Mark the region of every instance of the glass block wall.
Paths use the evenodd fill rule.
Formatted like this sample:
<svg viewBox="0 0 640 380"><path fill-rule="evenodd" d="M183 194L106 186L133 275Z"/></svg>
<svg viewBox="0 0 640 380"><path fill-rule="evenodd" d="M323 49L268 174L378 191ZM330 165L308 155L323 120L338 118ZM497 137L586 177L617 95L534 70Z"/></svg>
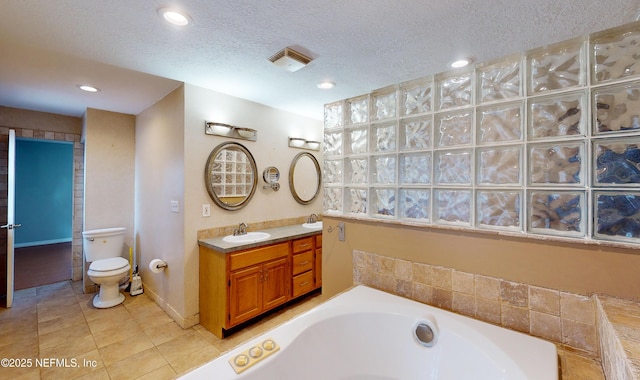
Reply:
<svg viewBox="0 0 640 380"><path fill-rule="evenodd" d="M387 87L368 94L325 105L324 124L323 213L332 215L430 225L456 226L470 229L508 231L526 235L548 235L590 240L603 240L640 244L640 23L636 22L613 29L482 64L465 70L442 73Z"/></svg>

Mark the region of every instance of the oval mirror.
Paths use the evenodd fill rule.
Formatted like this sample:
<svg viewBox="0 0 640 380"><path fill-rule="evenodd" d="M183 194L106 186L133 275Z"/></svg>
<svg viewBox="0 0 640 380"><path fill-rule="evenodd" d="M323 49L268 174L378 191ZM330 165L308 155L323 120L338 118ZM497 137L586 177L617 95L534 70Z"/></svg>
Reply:
<svg viewBox="0 0 640 380"><path fill-rule="evenodd" d="M304 152L296 155L292 161L289 172L289 183L292 194L294 198L298 203L305 204L311 203L319 194L321 182L321 172L319 164L317 160L311 153Z"/></svg>
<svg viewBox="0 0 640 380"><path fill-rule="evenodd" d="M236 210L245 206L252 197L255 192L257 183L257 169L255 161L252 155L247 148L240 144L232 142L225 142L215 147L210 154L207 160L205 168L205 184L208 192L212 200L220 207L227 210Z"/></svg>

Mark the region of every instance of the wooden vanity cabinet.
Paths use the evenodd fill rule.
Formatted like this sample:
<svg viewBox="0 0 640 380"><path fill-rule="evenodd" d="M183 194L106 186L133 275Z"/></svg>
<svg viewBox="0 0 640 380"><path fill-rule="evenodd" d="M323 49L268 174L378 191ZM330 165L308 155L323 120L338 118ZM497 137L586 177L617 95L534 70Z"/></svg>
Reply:
<svg viewBox="0 0 640 380"><path fill-rule="evenodd" d="M226 331L267 311L284 304L292 299L307 293L319 287L318 277L321 273L321 255L319 262L318 251L321 240L315 235L265 246L229 253L224 253L203 245L199 247L200 268L199 272L200 278L200 324L220 338L224 338Z"/></svg>

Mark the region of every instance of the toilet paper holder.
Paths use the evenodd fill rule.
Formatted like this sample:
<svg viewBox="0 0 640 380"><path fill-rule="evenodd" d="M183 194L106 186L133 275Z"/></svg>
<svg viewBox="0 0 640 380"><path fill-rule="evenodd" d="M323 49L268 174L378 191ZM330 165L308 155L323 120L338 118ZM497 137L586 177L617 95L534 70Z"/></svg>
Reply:
<svg viewBox="0 0 640 380"><path fill-rule="evenodd" d="M166 268L167 267L167 263L163 261L161 263L156 263L155 266L157 269L163 268Z"/></svg>
<svg viewBox="0 0 640 380"><path fill-rule="evenodd" d="M159 273L163 271L164 269L168 267L167 263L163 260L159 259L153 259L149 264L149 269L154 273Z"/></svg>

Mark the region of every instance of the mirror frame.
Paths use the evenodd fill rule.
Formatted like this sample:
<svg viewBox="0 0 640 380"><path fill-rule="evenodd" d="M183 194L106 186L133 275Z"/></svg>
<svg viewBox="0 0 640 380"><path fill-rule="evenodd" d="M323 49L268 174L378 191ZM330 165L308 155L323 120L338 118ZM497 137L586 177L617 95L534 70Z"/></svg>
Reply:
<svg viewBox="0 0 640 380"><path fill-rule="evenodd" d="M205 165L204 172L204 179L208 194L215 204L224 209L232 211L237 210L245 206L252 199L257 187L257 166L254 157L246 147L241 144L233 142L224 142L215 147L210 153ZM248 195L245 196L245 199L240 202L233 204L229 204L222 201L214 191L212 181L212 176L210 168L216 157L222 150L228 148L232 148L235 150L243 152L247 157L247 159L253 173L252 188Z"/></svg>
<svg viewBox="0 0 640 380"><path fill-rule="evenodd" d="M315 156L310 153L306 152L298 153L293 159L289 171L289 185L292 195L297 202L304 205L310 204L312 202L317 198L320 192L322 180L321 175L321 170L318 161ZM302 200L296 191L294 183L294 175L295 167L298 162L301 158L306 156L310 158L314 165L316 169L316 174L318 179L317 183L317 187L315 192L312 198L308 200Z"/></svg>

